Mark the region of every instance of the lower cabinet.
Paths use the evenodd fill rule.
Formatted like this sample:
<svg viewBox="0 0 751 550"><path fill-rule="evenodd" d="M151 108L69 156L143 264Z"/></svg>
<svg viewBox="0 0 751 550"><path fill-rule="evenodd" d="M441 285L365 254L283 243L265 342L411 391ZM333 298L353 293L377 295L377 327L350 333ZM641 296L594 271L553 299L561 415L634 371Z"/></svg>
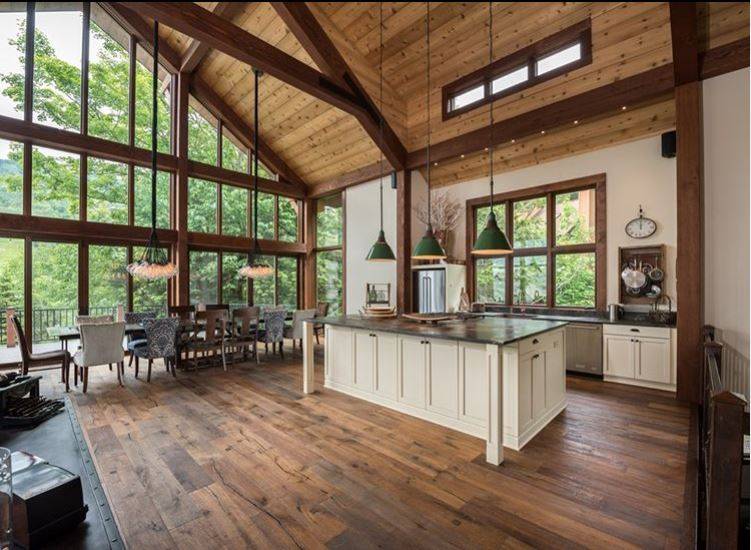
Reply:
<svg viewBox="0 0 751 550"><path fill-rule="evenodd" d="M398 368L398 348L397 337L395 334L383 333L377 333L375 338L376 346L376 353L374 385L374 393L379 396L387 399L396 400L397 396Z"/></svg>
<svg viewBox="0 0 751 550"><path fill-rule="evenodd" d="M675 391L675 358L672 349L673 329L658 327L637 327L618 325L605 325L603 332L603 359L604 363L603 374L606 381L638 385L671 391Z"/></svg>
<svg viewBox="0 0 751 550"><path fill-rule="evenodd" d="M426 402L426 382L427 340L419 338L399 336L398 385L398 401L415 407L425 408Z"/></svg>
<svg viewBox="0 0 751 550"><path fill-rule="evenodd" d="M428 340L426 346L428 355L427 364L428 384L427 409L457 419L459 410L459 382L458 378L459 372L459 346L457 342L445 340Z"/></svg>

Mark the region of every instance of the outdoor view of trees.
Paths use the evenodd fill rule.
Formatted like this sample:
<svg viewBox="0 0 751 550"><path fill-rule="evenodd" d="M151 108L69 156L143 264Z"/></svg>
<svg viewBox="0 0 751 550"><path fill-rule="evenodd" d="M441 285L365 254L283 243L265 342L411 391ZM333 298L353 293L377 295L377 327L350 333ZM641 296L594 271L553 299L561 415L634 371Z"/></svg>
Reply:
<svg viewBox="0 0 751 550"><path fill-rule="evenodd" d="M335 315L343 313L342 309L343 297L343 261L342 248L343 214L341 193L317 200L316 227L316 281L317 301L324 301L329 303L329 313Z"/></svg>
<svg viewBox="0 0 751 550"><path fill-rule="evenodd" d="M512 303L522 305L545 305L547 301L547 254L517 254L525 249L545 249L550 246L594 243L594 189L555 194L555 243L547 243L547 201L545 197L513 202L513 247L516 252L513 257ZM595 307L595 256L594 252L579 253L557 253L553 255L555 276L554 305L564 307ZM476 262L476 300L483 302L506 303L507 258L478 258ZM476 231L480 231L486 222L489 206L477 209ZM507 215L505 203L494 208L501 227L505 226Z"/></svg>

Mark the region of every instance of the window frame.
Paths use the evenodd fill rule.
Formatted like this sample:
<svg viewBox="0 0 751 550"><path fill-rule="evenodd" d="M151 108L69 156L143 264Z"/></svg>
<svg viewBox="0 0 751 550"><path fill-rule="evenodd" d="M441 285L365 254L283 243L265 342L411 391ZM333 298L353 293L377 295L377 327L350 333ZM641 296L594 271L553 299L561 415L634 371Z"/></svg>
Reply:
<svg viewBox="0 0 751 550"><path fill-rule="evenodd" d="M505 274L504 303L497 303L508 307L531 308L547 308L570 311L605 311L607 298L606 197L606 175L603 173L509 192L494 197L495 205L505 204L505 219L499 219L499 224L504 230L509 240L513 245L513 203L544 197L546 201L546 246L514 249L513 253L502 257L505 262ZM595 253L595 299L593 307L571 306L558 306L555 300L555 290L556 256L574 253ZM556 196L583 190L595 190L595 229L594 240L590 243L570 244L560 245L556 243ZM544 304L515 304L513 300L514 271L513 262L515 257L546 256L546 298ZM475 302L477 295L477 276L476 261L490 257L472 255L471 250L477 236L478 210L490 205L490 196L466 200L466 252L467 280L470 298Z"/></svg>
<svg viewBox="0 0 751 550"><path fill-rule="evenodd" d="M346 265L346 237L347 233L346 218L346 191L339 192L319 197L312 201L312 207L311 218L306 222L311 226L312 246L312 271L311 269L312 281L309 282L312 288L312 293L316 306L319 301L317 286L318 276L318 260L319 254L329 252L340 252L342 257L341 304L341 315L345 315L347 311L347 305L346 294L347 288ZM319 245L318 240L318 202L327 199L337 195L341 196L341 239L339 243L334 245Z"/></svg>
<svg viewBox="0 0 751 550"><path fill-rule="evenodd" d="M588 18L512 53L462 77L442 87L442 117L444 121L466 113L491 102L592 63L591 19ZM539 75L536 72L536 63L538 59L563 51L577 42L581 45L581 55L580 59ZM528 77L525 81L492 94L492 81L525 65L528 69ZM451 109L452 102L457 96L479 86L484 86L484 98L456 109Z"/></svg>

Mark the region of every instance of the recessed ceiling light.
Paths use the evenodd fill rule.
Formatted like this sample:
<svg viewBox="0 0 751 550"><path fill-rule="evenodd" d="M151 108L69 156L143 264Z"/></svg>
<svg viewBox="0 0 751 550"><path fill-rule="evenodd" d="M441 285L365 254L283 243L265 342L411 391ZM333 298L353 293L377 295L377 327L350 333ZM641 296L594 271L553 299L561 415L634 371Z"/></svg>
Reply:
<svg viewBox="0 0 751 550"><path fill-rule="evenodd" d="M621 110L624 111L627 109L627 105L626 107L625 105L621 107Z"/></svg>
<svg viewBox="0 0 751 550"><path fill-rule="evenodd" d="M542 130L541 133L543 135L546 133L545 130Z"/></svg>
<svg viewBox="0 0 751 550"><path fill-rule="evenodd" d="M465 154L461 154L461 158L464 159L465 158Z"/></svg>
<svg viewBox="0 0 751 550"><path fill-rule="evenodd" d="M577 120L576 119L573 123L574 125L578 125L579 121Z"/></svg>

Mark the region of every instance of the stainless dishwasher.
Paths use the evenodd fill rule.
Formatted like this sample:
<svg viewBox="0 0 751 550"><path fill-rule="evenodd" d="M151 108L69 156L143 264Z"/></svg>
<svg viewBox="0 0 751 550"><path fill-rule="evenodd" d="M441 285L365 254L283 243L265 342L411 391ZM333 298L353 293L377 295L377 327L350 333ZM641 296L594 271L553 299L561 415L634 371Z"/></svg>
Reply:
<svg viewBox="0 0 751 550"><path fill-rule="evenodd" d="M591 323L572 323L566 326L566 371L579 372L599 375L603 374L602 355L602 325Z"/></svg>

